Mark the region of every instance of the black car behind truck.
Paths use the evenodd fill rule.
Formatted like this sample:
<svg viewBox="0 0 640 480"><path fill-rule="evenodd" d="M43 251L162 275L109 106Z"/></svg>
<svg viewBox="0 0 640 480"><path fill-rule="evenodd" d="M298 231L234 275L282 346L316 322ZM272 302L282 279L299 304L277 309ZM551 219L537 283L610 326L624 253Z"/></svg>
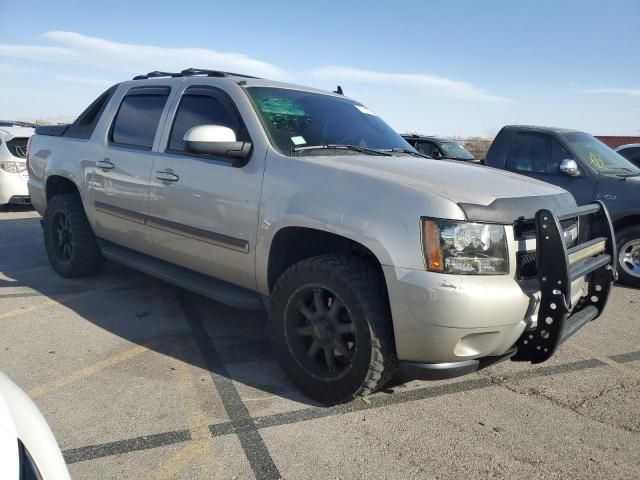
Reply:
<svg viewBox="0 0 640 480"><path fill-rule="evenodd" d="M612 218L616 235L618 255L617 267L619 279L624 284L640 287L640 169L588 133L564 129L530 126L506 126L497 135L488 152L484 162L486 166L507 170L560 186L572 194L580 206L598 200L606 204Z"/></svg>
<svg viewBox="0 0 640 480"><path fill-rule="evenodd" d="M414 134L402 134L403 139L413 147L420 153L436 159L443 159L463 161L474 163L480 163L466 148L454 141L446 139L429 136L422 136Z"/></svg>

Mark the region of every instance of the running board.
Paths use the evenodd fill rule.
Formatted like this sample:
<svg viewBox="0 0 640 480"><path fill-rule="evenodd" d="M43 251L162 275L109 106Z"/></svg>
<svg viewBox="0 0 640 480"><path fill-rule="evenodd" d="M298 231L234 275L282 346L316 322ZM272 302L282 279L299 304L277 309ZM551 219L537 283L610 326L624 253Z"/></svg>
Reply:
<svg viewBox="0 0 640 480"><path fill-rule="evenodd" d="M261 296L256 292L234 285L144 254L101 240L99 242L103 256L109 259L177 286L232 307L250 310L260 310L264 308Z"/></svg>

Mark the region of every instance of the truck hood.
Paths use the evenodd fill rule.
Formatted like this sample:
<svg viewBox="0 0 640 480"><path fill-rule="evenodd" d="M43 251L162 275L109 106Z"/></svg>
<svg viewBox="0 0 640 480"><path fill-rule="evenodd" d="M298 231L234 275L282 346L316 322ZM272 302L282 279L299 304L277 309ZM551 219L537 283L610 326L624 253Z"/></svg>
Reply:
<svg viewBox="0 0 640 480"><path fill-rule="evenodd" d="M385 182L392 182L431 195L437 195L450 201L460 208L468 221L472 221L511 224L521 218L532 219L539 209L548 209L555 212L572 209L577 204L570 193L556 186L523 176L481 165L476 165L465 162L430 159L408 156L343 155L341 156L310 156L303 159L328 165L332 168L377 178Z"/></svg>
<svg viewBox="0 0 640 480"><path fill-rule="evenodd" d="M427 191L448 199L455 203L465 203L483 205L488 205L498 199L506 198L563 195L568 192L558 187L523 176L485 166L463 162L400 156L383 156L352 155L348 156L314 157L304 158L316 159L320 162L333 164L335 168L356 172L403 184L410 188Z"/></svg>

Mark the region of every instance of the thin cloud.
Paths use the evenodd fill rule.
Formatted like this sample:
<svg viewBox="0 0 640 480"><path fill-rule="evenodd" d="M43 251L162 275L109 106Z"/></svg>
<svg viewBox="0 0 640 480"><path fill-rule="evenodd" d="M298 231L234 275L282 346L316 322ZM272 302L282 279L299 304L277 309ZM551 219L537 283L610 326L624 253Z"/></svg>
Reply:
<svg viewBox="0 0 640 480"><path fill-rule="evenodd" d="M25 73L34 71L32 69L4 63L0 63L0 72L11 73Z"/></svg>
<svg viewBox="0 0 640 480"><path fill-rule="evenodd" d="M348 81L362 84L365 89L367 85L384 85L390 87L412 88L424 94L440 97L498 104L509 104L513 101L504 97L493 95L470 83L430 74L384 72L358 69L344 66L324 66L305 72L288 72L278 66L255 59L245 54L222 52L209 49L193 48L174 48L122 43L65 31L50 31L41 35L50 45L18 45L0 44L0 56L10 57L69 65L82 65L102 69L137 74L155 70L178 71L188 66L241 72L274 79L288 80L294 78L338 82ZM69 76L64 80L101 85L112 83L98 79Z"/></svg>
<svg viewBox="0 0 640 480"><path fill-rule="evenodd" d="M114 42L73 32L59 31L52 31L43 33L42 37L55 45L38 46L34 45L16 45L0 44L0 56L4 56L56 63L82 65L126 72L133 74L156 70L178 71L189 66L204 68L238 71L278 79L286 78L285 72L277 66L237 53L219 52L211 49L191 48L170 48Z"/></svg>
<svg viewBox="0 0 640 480"><path fill-rule="evenodd" d="M308 79L332 83L351 82L360 84L364 89L373 85L382 85L389 87L411 88L420 93L432 96L505 105L514 102L507 98L491 94L479 87L467 82L425 73L401 73L366 70L336 65L329 65L302 72L288 72L278 66L238 53L221 52L200 48L173 48L115 42L74 32L50 31L41 35L50 44L44 45L18 45L0 44L0 57L11 57L65 65L77 65L127 73L133 75L155 70L178 71L189 66L241 72L279 80ZM54 75L58 80L104 86L112 83L101 79L70 75Z"/></svg>
<svg viewBox="0 0 640 480"><path fill-rule="evenodd" d="M55 79L65 82L79 83L91 85L102 86L111 86L119 82L115 81L97 78L77 76L71 75L53 75Z"/></svg>
<svg viewBox="0 0 640 480"><path fill-rule="evenodd" d="M586 89L581 90L582 93L593 94L603 94L620 95L634 97L640 97L640 89L627 88L609 87Z"/></svg>
<svg viewBox="0 0 640 480"><path fill-rule="evenodd" d="M339 81L350 81L365 84L380 84L384 85L415 88L420 92L435 96L501 104L514 103L511 99L490 94L479 87L463 81L454 80L444 77L428 74L394 73L365 70L341 66L325 66L307 72L311 77L322 80Z"/></svg>

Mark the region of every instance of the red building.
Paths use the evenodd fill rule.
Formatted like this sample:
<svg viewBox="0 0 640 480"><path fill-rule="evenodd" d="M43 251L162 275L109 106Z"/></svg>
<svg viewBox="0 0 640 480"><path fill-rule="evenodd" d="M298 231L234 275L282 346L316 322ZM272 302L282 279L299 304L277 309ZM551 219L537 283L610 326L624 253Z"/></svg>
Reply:
<svg viewBox="0 0 640 480"><path fill-rule="evenodd" d="M622 145L640 143L640 136L594 136L599 140L609 146L609 147L614 149Z"/></svg>

